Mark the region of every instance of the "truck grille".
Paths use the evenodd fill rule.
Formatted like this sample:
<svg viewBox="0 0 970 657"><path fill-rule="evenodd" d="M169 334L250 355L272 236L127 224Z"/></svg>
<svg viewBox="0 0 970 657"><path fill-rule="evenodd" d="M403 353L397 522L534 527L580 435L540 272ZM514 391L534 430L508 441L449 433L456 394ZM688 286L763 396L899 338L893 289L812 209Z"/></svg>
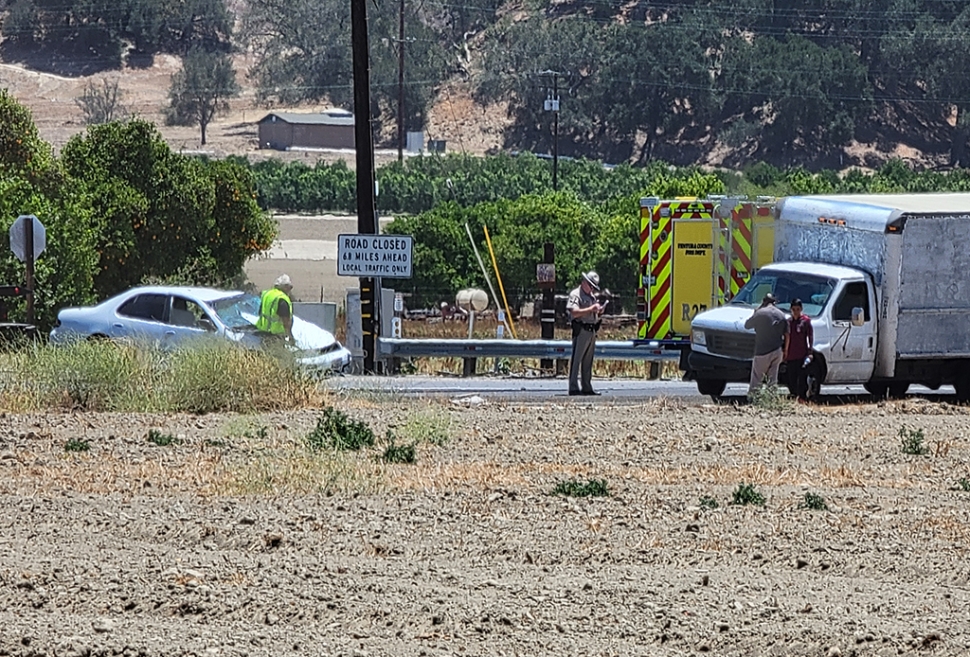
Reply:
<svg viewBox="0 0 970 657"><path fill-rule="evenodd" d="M746 333L706 330L705 337L707 350L713 354L739 359L752 359L754 352L755 338L753 334Z"/></svg>

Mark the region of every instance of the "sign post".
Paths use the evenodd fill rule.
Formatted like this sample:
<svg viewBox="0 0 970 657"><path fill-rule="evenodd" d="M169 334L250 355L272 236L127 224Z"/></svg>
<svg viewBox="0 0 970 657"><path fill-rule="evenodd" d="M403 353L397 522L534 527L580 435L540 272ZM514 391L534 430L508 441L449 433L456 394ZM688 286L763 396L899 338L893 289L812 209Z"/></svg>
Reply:
<svg viewBox="0 0 970 657"><path fill-rule="evenodd" d="M543 248L543 262L537 265L537 282L539 289L543 291L540 321L541 329L541 339L546 340L552 340L555 336L555 288L556 282L555 259L555 251L554 244L546 242ZM541 359L540 368L545 371L552 370L554 365L552 359Z"/></svg>
<svg viewBox="0 0 970 657"><path fill-rule="evenodd" d="M40 256L46 248L46 230L42 224L35 215L20 215L10 227L10 247L15 256L25 264L26 312L26 324L33 324L35 315L34 298L34 266L36 258Z"/></svg>

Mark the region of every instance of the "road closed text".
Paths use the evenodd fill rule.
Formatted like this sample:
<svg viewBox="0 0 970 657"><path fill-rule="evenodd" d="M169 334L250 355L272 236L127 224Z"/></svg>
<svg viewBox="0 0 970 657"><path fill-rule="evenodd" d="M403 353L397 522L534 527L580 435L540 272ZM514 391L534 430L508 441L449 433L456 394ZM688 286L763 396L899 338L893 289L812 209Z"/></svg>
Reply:
<svg viewBox="0 0 970 657"><path fill-rule="evenodd" d="M338 235L338 275L364 277L410 278L412 274L413 239L409 236L357 235Z"/></svg>

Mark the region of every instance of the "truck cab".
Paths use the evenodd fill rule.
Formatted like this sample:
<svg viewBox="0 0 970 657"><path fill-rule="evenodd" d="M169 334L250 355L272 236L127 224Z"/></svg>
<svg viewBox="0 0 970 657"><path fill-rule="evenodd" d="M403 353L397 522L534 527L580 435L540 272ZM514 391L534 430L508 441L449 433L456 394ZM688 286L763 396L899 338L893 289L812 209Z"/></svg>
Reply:
<svg viewBox="0 0 970 657"><path fill-rule="evenodd" d="M810 318L814 333L812 366L810 370L811 393L817 394L821 384L854 383L869 380L873 373L877 343L876 289L869 274L849 267L805 262L788 262L769 265L758 271L731 302L724 306L697 315L691 325L691 349L686 359L685 378L695 380L702 395L720 396L728 382L745 382L749 381L754 347L754 330L744 329L744 323L760 305L765 295L770 292L778 299L777 307L788 313L792 299L799 298L803 303L803 313Z"/></svg>

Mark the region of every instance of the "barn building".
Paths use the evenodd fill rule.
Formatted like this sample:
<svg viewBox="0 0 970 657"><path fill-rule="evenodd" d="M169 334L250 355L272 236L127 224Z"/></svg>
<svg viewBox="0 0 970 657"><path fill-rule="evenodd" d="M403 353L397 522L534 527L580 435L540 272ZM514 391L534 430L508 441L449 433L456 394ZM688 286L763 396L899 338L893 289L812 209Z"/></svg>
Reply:
<svg viewBox="0 0 970 657"><path fill-rule="evenodd" d="M355 132L354 117L351 112L340 109L330 109L317 113L272 112L258 122L259 147L265 149L286 150L292 148L352 149L355 145Z"/></svg>

